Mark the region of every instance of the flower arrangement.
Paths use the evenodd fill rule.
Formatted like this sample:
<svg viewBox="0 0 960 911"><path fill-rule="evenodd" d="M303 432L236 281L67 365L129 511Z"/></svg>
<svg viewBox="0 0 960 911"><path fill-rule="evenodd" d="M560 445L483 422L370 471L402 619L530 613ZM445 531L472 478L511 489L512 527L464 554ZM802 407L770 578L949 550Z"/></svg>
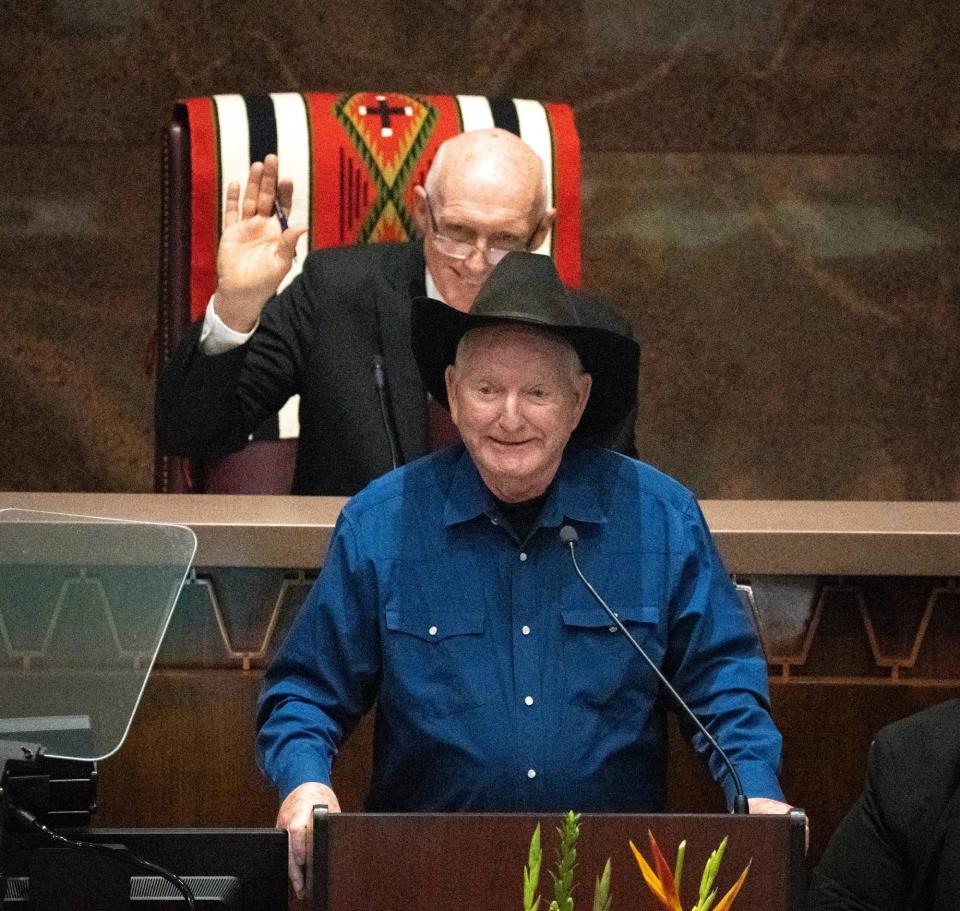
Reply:
<svg viewBox="0 0 960 911"><path fill-rule="evenodd" d="M648 887L663 907L671 911L683 911L680 895L680 888L683 869L686 841L681 841L678 847L675 865L672 872L652 833L647 830L656 873L631 840L629 844ZM735 898L745 882L751 863L747 864L737 881L715 905L717 890L713 887L728 840L725 836L718 848L711 853L706 863L701 877L697 902L690 911L729 911Z"/></svg>
<svg viewBox="0 0 960 911"><path fill-rule="evenodd" d="M648 829L653 867L631 840L629 844L646 884L657 901L668 911L683 911L680 893L686 847L686 841L679 842L673 871L652 834ZM580 828L580 814L569 811L556 831L559 840L554 867L549 871L553 882L553 896L546 911L574 911L574 876L576 868L576 849ZM725 836L717 849L711 852L701 875L697 901L690 911L729 911L747 877L752 861L744 869L735 883L718 902L715 882L728 841ZM538 823L531 838L527 863L523 872L523 911L539 911L542 897L538 892L542 862L541 828ZM608 857L601 875L595 881L592 911L611 911L611 862Z"/></svg>

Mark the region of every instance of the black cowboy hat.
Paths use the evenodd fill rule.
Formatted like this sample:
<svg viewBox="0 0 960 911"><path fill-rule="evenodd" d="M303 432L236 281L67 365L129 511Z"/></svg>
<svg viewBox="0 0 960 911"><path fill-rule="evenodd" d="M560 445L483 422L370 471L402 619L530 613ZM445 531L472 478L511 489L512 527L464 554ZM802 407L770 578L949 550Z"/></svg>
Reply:
<svg viewBox="0 0 960 911"><path fill-rule="evenodd" d="M458 343L467 331L481 326L502 323L518 323L547 330L566 340L577 352L584 370L592 375L592 388L586 408L575 434L579 436L593 435L612 429L635 405L639 366L639 346L635 340L613 329L587 323L587 319L596 320L597 300L563 285L549 256L525 252L510 252L496 266L480 290L470 312L463 313L429 297L420 297L413 300L411 333L413 353L425 386L434 398L449 409L444 374L447 366L454 363Z"/></svg>

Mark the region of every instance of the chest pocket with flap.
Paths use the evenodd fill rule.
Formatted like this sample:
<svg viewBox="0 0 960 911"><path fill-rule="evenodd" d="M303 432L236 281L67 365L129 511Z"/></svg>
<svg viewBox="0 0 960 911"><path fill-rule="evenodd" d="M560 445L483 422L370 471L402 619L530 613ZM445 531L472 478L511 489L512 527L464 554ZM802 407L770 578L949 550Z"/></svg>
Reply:
<svg viewBox="0 0 960 911"><path fill-rule="evenodd" d="M483 610L456 611L455 605L445 604L442 609L425 605L406 605L385 611L384 660L381 698L414 715L421 711L436 718L452 715L480 705L485 701L483 679L489 668L490 637L484 635L485 616Z"/></svg>

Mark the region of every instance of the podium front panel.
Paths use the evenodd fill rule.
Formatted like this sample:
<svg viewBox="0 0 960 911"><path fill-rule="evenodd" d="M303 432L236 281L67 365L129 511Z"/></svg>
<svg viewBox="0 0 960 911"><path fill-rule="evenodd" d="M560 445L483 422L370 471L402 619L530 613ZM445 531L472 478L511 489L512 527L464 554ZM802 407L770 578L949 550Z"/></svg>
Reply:
<svg viewBox="0 0 960 911"><path fill-rule="evenodd" d="M540 879L541 907L545 909L554 895L551 875L560 841L555 829L563 823L561 814L331 814L317 817L313 858L313 904L318 911L459 911L464 908L523 909L523 872L534 827L541 823L542 865ZM629 846L631 839L653 866L647 832L651 830L672 867L680 840L687 841L681 897L685 906L693 906L704 864L726 835L730 837L717 879L718 899L731 887L749 862L751 869L735 902L736 911L774 911L801 907L803 884L803 816L661 815L610 815L583 815L577 847L575 902L581 908L592 906L594 883L610 857L612 905L619 908L652 909L659 907L644 882Z"/></svg>

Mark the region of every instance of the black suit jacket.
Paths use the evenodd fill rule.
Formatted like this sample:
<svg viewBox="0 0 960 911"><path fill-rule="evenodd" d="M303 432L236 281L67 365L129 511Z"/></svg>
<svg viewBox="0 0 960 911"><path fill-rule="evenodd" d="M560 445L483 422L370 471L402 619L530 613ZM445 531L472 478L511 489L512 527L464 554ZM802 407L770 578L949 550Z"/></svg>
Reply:
<svg viewBox="0 0 960 911"><path fill-rule="evenodd" d="M865 789L835 833L813 877L807 903L810 911L833 909L884 911L955 911L960 907L960 700L951 700L883 728L871 746Z"/></svg>
<svg viewBox="0 0 960 911"><path fill-rule="evenodd" d="M258 330L247 344L222 355L206 356L198 349L202 320L192 326L159 378L156 399L156 429L159 446L167 454L200 457L218 456L241 448L264 419L277 411L291 395L300 394L300 433L293 489L299 494L351 495L392 467L389 444L370 365L377 354L383 358L390 403L403 461L409 461L426 453L426 396L410 347L411 298L424 294L425 264L421 242L324 249L308 255L301 276L265 306ZM635 412L600 443L632 454ZM629 334L629 326L611 312L592 308L579 314L582 321Z"/></svg>

